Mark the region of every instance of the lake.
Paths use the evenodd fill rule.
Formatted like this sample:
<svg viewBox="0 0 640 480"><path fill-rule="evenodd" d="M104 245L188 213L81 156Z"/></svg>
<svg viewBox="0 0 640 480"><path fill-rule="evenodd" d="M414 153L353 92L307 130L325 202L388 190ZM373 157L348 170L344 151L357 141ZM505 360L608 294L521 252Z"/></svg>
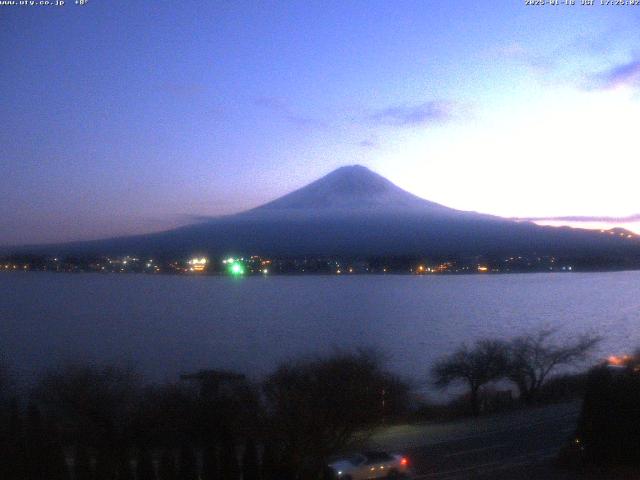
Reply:
<svg viewBox="0 0 640 480"><path fill-rule="evenodd" d="M546 327L559 327L559 336L571 337L587 331L606 337L595 356L626 352L640 345L640 272L434 276L283 276L236 278L205 276L161 276L126 274L68 274L25 272L0 274L0 347L13 369L28 379L44 368L67 362L110 362L134 364L149 380L175 380L178 374L204 368L225 368L245 372L256 378L273 369L278 363L311 353L326 352L336 348L374 347L388 354L391 369L421 382L433 361L462 343L485 337L508 337Z"/></svg>

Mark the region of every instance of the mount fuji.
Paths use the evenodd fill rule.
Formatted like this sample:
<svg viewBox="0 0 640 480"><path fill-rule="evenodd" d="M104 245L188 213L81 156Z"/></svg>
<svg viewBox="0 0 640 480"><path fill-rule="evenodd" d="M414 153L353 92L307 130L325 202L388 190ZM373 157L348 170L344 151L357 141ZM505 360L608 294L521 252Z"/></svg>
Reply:
<svg viewBox="0 0 640 480"><path fill-rule="evenodd" d="M453 209L421 198L402 189L383 177L362 166L343 166L308 185L263 205L241 213L209 219L199 223L159 233L38 247L29 250L57 254L71 253L84 254L190 255L197 252L217 256L232 254L247 254L292 256L315 255L321 256L336 255L370 256L375 255L427 255L433 257L520 254L539 254L587 257L640 257L640 242L587 230L539 226L529 222L520 222L499 217Z"/></svg>

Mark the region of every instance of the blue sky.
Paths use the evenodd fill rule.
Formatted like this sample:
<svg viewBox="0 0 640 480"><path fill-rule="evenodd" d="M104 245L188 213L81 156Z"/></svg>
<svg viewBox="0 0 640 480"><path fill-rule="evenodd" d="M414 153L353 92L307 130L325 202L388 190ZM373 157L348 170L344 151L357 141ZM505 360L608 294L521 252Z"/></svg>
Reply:
<svg viewBox="0 0 640 480"><path fill-rule="evenodd" d="M343 164L364 164L419 196L456 208L516 217L593 217L593 226L610 223L608 217L640 232L638 215L637 142L640 120L640 6L525 6L523 1L481 2L344 2L89 1L84 7L0 7L0 109L4 122L0 134L0 245L94 238L164 229L192 221L194 217L232 213L253 207L303 185Z"/></svg>

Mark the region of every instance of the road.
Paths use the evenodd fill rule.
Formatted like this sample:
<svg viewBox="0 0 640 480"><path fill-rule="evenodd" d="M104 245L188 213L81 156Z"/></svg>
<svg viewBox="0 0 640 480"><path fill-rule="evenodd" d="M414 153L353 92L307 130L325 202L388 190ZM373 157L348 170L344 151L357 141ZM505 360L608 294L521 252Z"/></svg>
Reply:
<svg viewBox="0 0 640 480"><path fill-rule="evenodd" d="M553 466L553 459L561 447L570 437L575 429L580 407L579 402L575 402L511 412L504 414L443 424L408 425L389 427L379 431L369 440L369 447L407 454L413 463L417 480L498 479L518 479L567 480L575 478L568 473L560 471Z"/></svg>

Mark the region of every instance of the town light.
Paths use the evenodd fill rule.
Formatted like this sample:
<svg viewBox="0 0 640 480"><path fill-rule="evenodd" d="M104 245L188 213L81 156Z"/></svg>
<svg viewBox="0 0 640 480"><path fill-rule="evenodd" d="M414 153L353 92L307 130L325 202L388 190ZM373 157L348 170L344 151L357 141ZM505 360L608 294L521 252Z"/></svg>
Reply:
<svg viewBox="0 0 640 480"><path fill-rule="evenodd" d="M230 262L228 269L229 273L235 276L243 275L245 272L244 266L239 262L235 261L231 263Z"/></svg>
<svg viewBox="0 0 640 480"><path fill-rule="evenodd" d="M208 263L208 259L205 257L194 257L187 262L190 266L189 270L192 271L200 272L204 271L205 268L207 263Z"/></svg>
<svg viewBox="0 0 640 480"><path fill-rule="evenodd" d="M624 366L624 365L629 363L632 359L633 358L629 355L617 356L611 355L613 356L608 357L607 361L609 366Z"/></svg>

